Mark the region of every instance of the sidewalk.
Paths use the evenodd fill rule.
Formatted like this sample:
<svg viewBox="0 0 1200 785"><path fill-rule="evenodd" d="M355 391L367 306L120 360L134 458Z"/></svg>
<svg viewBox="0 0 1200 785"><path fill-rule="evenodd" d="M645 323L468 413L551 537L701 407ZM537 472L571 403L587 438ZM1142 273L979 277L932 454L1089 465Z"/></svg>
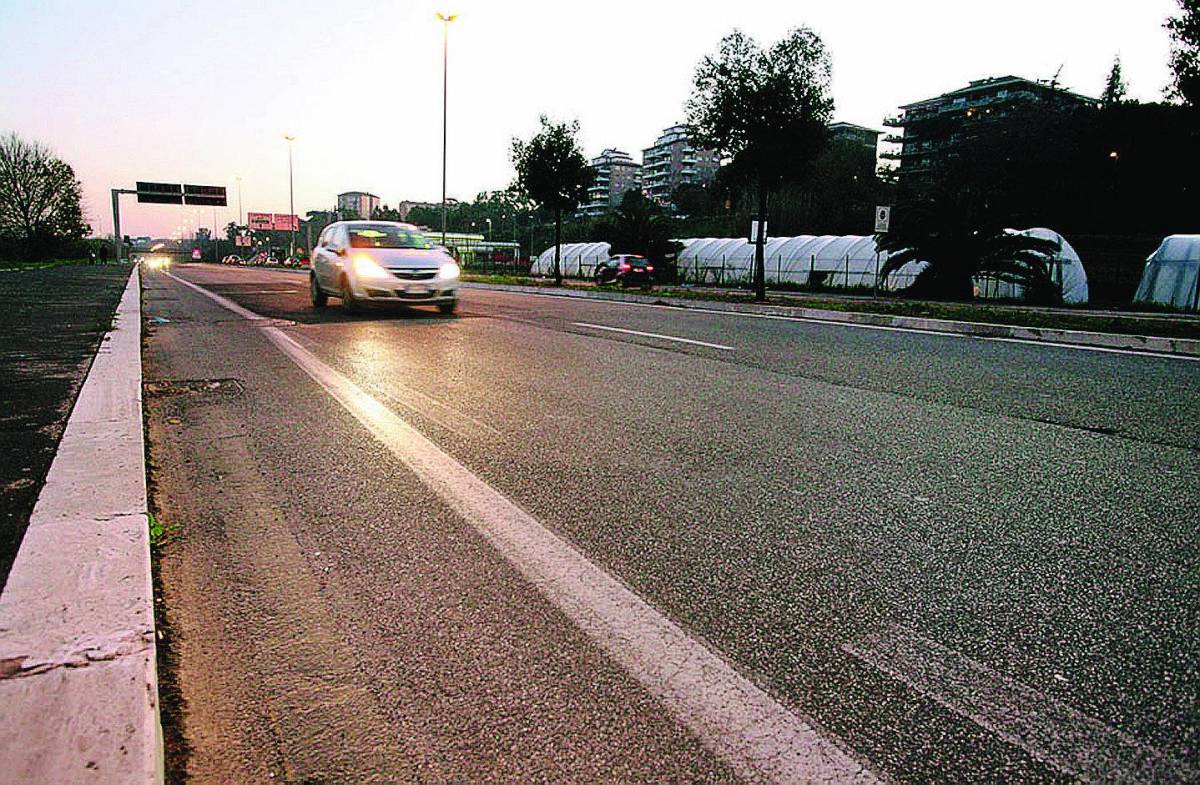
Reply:
<svg viewBox="0 0 1200 785"><path fill-rule="evenodd" d="M74 406L0 597L0 726L9 730L0 746L0 771L6 782L148 783L161 781L162 773L141 404L140 289L136 270L120 269L127 280L111 331L104 338Z"/></svg>

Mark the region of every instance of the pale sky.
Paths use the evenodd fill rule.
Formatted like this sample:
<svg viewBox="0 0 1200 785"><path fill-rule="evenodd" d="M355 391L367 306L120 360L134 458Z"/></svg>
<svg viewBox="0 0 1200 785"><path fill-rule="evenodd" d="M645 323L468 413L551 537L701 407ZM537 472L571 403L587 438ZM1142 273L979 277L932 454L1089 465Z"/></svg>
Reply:
<svg viewBox="0 0 1200 785"><path fill-rule="evenodd" d="M539 114L580 121L584 151L590 158L606 147L624 148L638 160L662 129L682 119L695 64L737 26L767 44L797 25L809 25L823 37L833 56L835 118L877 128L899 105L963 86L971 79L1007 74L1048 79L1062 66L1061 83L1084 94L1099 95L1114 55L1120 55L1133 98L1158 100L1167 81L1168 36L1161 24L1178 8L1174 0L827 0L707 3L658 0L544 3L521 0L406 0L343 2L300 0L111 1L5 0L0 3L0 129L43 141L74 166L85 186L86 210L96 229L111 232L110 187L133 187L135 180L227 185L231 204L214 217L220 226L237 216L236 175L241 177L245 211L288 212L286 131L295 135L295 212L331 207L342 190L370 190L392 205L402 199L438 201L441 187L441 28L435 10L460 14L450 28L449 195L463 199L510 184L509 140L533 132ZM123 233L166 234L178 225L213 225L213 210L135 204L124 196Z"/></svg>

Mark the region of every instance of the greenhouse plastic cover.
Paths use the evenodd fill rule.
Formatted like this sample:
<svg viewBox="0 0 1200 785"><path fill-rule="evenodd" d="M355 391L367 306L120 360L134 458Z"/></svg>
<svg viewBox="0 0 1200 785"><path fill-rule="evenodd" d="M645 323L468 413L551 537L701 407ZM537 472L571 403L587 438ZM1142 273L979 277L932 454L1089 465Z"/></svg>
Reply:
<svg viewBox="0 0 1200 785"><path fill-rule="evenodd" d="M1197 310L1200 281L1200 235L1173 235L1164 239L1156 251L1148 258L1134 301L1144 303L1155 303L1190 310Z"/></svg>
<svg viewBox="0 0 1200 785"><path fill-rule="evenodd" d="M764 244L767 282L810 283L810 277L829 287L874 287L878 272L890 257L889 251L876 251L875 237L869 235L819 236L772 237ZM678 241L682 246L677 259L680 272L690 280L737 281L752 278L755 246L745 238L685 238ZM1062 236L1050 229L1036 228L1019 233L1057 241L1061 247L1054 260L1056 264L1055 279L1062 282L1065 301L1071 303L1087 302L1087 277L1078 255ZM610 246L607 242L562 244L560 252L561 273L566 276L589 275L597 263L610 257ZM909 286L926 266L926 262L911 262L891 274L880 286L895 291ZM1020 298L1023 294L1021 288L989 280L979 287L981 296ZM531 273L545 275L552 274L554 246L541 253L531 267Z"/></svg>

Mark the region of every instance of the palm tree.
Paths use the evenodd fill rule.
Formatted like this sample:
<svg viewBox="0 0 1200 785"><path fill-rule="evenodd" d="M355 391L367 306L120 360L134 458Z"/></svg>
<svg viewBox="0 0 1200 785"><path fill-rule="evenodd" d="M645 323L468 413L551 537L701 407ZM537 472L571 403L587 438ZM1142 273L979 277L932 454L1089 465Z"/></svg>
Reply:
<svg viewBox="0 0 1200 785"><path fill-rule="evenodd" d="M877 248L890 254L879 273L883 279L910 262L924 261L928 265L908 291L915 296L964 300L973 297L973 279L977 276L990 276L1004 282L1024 287L1027 301L1046 303L1061 303L1061 289L1053 282L1050 258L1059 249L1056 242L1013 232L996 223L988 214L987 206L961 193L942 193L898 206L892 231L877 238Z"/></svg>

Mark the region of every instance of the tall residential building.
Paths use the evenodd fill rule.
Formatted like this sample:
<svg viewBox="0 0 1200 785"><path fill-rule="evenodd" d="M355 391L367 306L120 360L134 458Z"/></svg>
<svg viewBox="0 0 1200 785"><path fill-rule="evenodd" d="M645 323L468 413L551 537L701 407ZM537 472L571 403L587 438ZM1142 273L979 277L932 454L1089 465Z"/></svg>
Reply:
<svg viewBox="0 0 1200 785"><path fill-rule="evenodd" d="M882 132L847 122L833 122L828 127L831 140L835 141L851 143L870 150L872 154L876 153Z"/></svg>
<svg viewBox="0 0 1200 785"><path fill-rule="evenodd" d="M642 185L642 165L637 163L624 151L611 148L604 150L599 156L591 161L591 165L595 172L595 181L588 191L588 202L579 209L578 214L594 217L602 215L619 206L625 193L632 190L638 190Z"/></svg>
<svg viewBox="0 0 1200 785"><path fill-rule="evenodd" d="M676 125L666 129L653 145L643 151L642 187L645 194L663 204L669 204L676 188L685 184L705 185L712 180L720 166L720 158L717 152L712 150L697 150L690 141L688 126Z"/></svg>
<svg viewBox="0 0 1200 785"><path fill-rule="evenodd" d="M376 195L365 192L352 191L338 194L337 199L337 208L339 212L343 211L355 213L360 219L370 219L374 211L380 204L380 198Z"/></svg>
<svg viewBox="0 0 1200 785"><path fill-rule="evenodd" d="M1061 88L1052 82L1035 81L1014 76L1004 76L971 81L967 87L900 107L903 114L884 120L886 126L903 129L902 134L887 135L884 141L901 147L899 152L886 152L883 157L900 161L899 174L901 178L919 176L929 172L953 156L964 142L986 132L992 122L1006 117L1015 112L1033 109L1048 112L1061 112L1097 105L1098 101Z"/></svg>

